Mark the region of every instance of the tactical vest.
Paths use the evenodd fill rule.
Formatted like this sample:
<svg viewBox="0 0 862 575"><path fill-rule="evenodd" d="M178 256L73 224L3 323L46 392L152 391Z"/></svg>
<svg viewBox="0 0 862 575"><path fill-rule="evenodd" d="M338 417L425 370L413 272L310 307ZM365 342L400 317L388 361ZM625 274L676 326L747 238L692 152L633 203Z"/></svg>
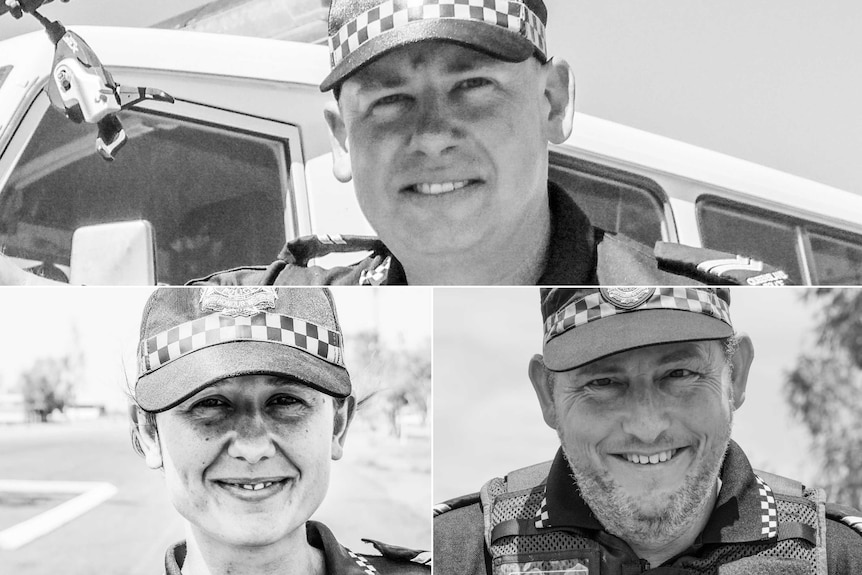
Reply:
<svg viewBox="0 0 862 575"><path fill-rule="evenodd" d="M644 560L624 559L631 554L621 550L621 540L606 533L568 528L543 527L541 523L548 463L512 472L504 479L493 479L484 485L480 493L484 517L486 546L491 557L492 575L546 574L551 575L631 575L641 573L648 568ZM777 514L779 528L765 540L748 543L732 543L716 545L696 558L686 558L661 572L680 574L699 574L741 575L745 574L794 575L827 575L825 532L825 493L821 490L805 490L797 481L757 471L764 502L764 514ZM767 503L765 498L771 491L773 500Z"/></svg>

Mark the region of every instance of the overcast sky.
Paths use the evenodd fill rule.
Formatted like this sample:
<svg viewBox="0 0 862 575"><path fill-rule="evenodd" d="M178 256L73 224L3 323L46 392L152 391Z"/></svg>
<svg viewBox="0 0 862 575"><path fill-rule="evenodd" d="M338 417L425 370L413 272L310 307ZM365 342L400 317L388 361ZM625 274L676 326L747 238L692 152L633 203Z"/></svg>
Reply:
<svg viewBox="0 0 862 575"><path fill-rule="evenodd" d="M808 0L727 0L720 2L705 0L546 0L549 12L549 44L551 53L571 61L577 75L578 111L709 148L838 187L862 193L862 164L858 159L862 144L862 59L860 55L859 27L862 22L862 2L851 0L812 2ZM148 26L208 2L199 0L72 0L67 4L55 2L43 8L45 14L69 24ZM37 28L32 18L17 22L7 15L0 20L0 39Z"/></svg>

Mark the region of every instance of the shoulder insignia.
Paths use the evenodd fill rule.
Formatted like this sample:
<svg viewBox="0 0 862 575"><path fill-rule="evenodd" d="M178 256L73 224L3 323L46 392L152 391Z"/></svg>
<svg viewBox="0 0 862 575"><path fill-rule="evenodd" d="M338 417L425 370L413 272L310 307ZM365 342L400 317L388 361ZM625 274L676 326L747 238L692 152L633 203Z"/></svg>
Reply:
<svg viewBox="0 0 862 575"><path fill-rule="evenodd" d="M396 561L416 563L422 565L432 565L432 553L429 551L416 550L384 543L376 540L368 539L362 539L363 542L373 545L378 552L385 558Z"/></svg>
<svg viewBox="0 0 862 575"><path fill-rule="evenodd" d="M761 286L775 286L792 285L789 275L785 271L751 258L703 248L699 248L670 242L656 242L654 253L661 267L709 284L727 284Z"/></svg>
<svg viewBox="0 0 862 575"><path fill-rule="evenodd" d="M827 518L842 522L862 536L862 512L851 507L831 503L827 503L826 508L826 514Z"/></svg>
<svg viewBox="0 0 862 575"><path fill-rule="evenodd" d="M435 504L433 508L433 516L435 517L454 510L472 505L480 502L480 493L474 493L454 498L438 504Z"/></svg>
<svg viewBox="0 0 862 575"><path fill-rule="evenodd" d="M310 260L333 253L360 252L366 251L377 252L386 251L384 244L377 238L372 236L338 235L319 234L299 237L288 242L280 254L279 259L300 266L306 266Z"/></svg>

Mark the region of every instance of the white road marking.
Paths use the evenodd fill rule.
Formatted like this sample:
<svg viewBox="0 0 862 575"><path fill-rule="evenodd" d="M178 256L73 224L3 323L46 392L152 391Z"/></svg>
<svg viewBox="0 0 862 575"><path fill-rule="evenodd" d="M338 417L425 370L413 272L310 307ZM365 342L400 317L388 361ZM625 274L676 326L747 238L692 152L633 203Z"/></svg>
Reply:
<svg viewBox="0 0 862 575"><path fill-rule="evenodd" d="M6 529L0 532L0 550L15 550L38 538L47 534L99 505L113 496L118 491L114 485L104 482L79 482L23 480L0 480L0 493L78 493L79 495L34 517Z"/></svg>

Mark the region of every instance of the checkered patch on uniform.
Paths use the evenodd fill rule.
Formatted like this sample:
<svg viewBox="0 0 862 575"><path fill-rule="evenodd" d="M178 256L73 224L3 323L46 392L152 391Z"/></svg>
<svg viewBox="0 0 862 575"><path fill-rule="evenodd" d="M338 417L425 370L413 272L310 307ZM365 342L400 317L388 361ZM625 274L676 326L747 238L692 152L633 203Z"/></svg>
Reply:
<svg viewBox="0 0 862 575"><path fill-rule="evenodd" d="M276 343L300 349L343 368L343 346L341 334L307 321L275 313L261 312L250 316L232 317L216 313L181 324L142 341L139 353L139 376L149 372L185 355L209 346L230 341L260 341Z"/></svg>
<svg viewBox="0 0 862 575"><path fill-rule="evenodd" d="M679 287L656 288L652 296L642 303L631 309L620 308L605 300L599 292L594 292L579 300L574 301L547 318L545 325L545 343L567 330L581 326L593 321L619 314L652 309L670 309L697 313L712 316L732 326L729 311L726 302L710 291L702 289Z"/></svg>
<svg viewBox="0 0 862 575"><path fill-rule="evenodd" d="M377 266L373 271L363 270L360 274L358 285L380 286L387 277L391 264L392 256L387 256L380 265Z"/></svg>
<svg viewBox="0 0 862 575"><path fill-rule="evenodd" d="M543 498L535 517L535 528L540 529L546 527L549 519L549 514L547 508L547 500L545 495Z"/></svg>
<svg viewBox="0 0 862 575"><path fill-rule="evenodd" d="M369 563L365 558L358 555L347 549L347 552L352 559L362 568L367 575L374 575L379 573L374 566Z"/></svg>
<svg viewBox="0 0 862 575"><path fill-rule="evenodd" d="M777 537L778 530L777 507L772 489L759 477L755 475L759 487L758 490L761 500L762 539L769 539Z"/></svg>
<svg viewBox="0 0 862 575"><path fill-rule="evenodd" d="M416 21L444 19L466 20L497 26L519 34L531 42L542 55L546 54L545 27L540 18L519 0L387 0L360 15L343 26L329 38L329 43L332 68L336 67L342 60L372 39L389 31Z"/></svg>

